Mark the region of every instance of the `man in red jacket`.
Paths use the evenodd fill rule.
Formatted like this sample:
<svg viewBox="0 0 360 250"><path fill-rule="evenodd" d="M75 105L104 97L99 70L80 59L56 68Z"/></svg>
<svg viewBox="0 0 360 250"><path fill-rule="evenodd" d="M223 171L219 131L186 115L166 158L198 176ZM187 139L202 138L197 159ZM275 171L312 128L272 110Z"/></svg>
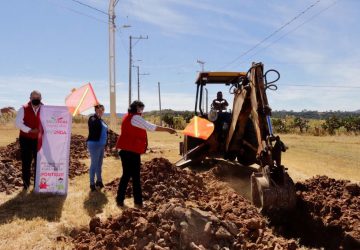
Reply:
<svg viewBox="0 0 360 250"><path fill-rule="evenodd" d="M19 109L17 113L16 120L16 127L20 129L20 133L19 138L21 153L22 165L22 175L24 191L28 189L30 185L31 173L31 164L33 160L35 164L34 185L35 185L36 166L37 150L37 146L40 118L39 120L40 109L42 104L41 101L41 93L35 90L30 93L30 101Z"/></svg>
<svg viewBox="0 0 360 250"><path fill-rule="evenodd" d="M116 145L116 148L121 150L119 153L122 163L123 173L119 185L117 193L116 201L119 206L123 206L124 202L126 189L130 179L132 177L133 185L134 204L141 207L143 203L140 180L140 170L141 160L140 155L146 152L147 146L147 135L146 131L164 131L173 134L177 132L174 129L158 126L144 120L141 116L144 109L144 104L139 101L134 101L130 106L128 110L128 114L123 117L121 128L121 132Z"/></svg>

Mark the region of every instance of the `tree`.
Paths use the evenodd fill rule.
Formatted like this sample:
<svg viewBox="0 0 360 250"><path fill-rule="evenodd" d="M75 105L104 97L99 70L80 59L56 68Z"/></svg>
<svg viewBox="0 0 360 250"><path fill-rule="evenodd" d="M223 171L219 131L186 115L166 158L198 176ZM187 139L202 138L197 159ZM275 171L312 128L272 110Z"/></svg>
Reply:
<svg viewBox="0 0 360 250"><path fill-rule="evenodd" d="M174 126L174 115L171 113L165 113L162 117L162 121L164 121L169 127L173 128Z"/></svg>
<svg viewBox="0 0 360 250"><path fill-rule="evenodd" d="M360 132L360 116L358 117L354 116L350 116L342 119L342 124L348 133L349 132L353 132L355 133Z"/></svg>
<svg viewBox="0 0 360 250"><path fill-rule="evenodd" d="M173 121L174 129L181 129L181 130L185 128L186 127L186 123L185 119L181 116L175 116L177 117L173 117Z"/></svg>
<svg viewBox="0 0 360 250"><path fill-rule="evenodd" d="M309 120L299 117L295 117L294 121L293 122L293 127L295 128L299 128L301 134L302 132L303 134L303 132L308 130L310 126L308 125L309 121Z"/></svg>
<svg viewBox="0 0 360 250"><path fill-rule="evenodd" d="M288 133L289 131L289 129L287 125L286 124L286 120L284 119L279 119L275 118L273 119L272 120L272 124L275 131L279 133Z"/></svg>
<svg viewBox="0 0 360 250"><path fill-rule="evenodd" d="M325 121L322 125L323 129L325 129L330 135L334 135L335 134L337 129L338 129L343 125L342 122L337 116L333 115L325 120Z"/></svg>

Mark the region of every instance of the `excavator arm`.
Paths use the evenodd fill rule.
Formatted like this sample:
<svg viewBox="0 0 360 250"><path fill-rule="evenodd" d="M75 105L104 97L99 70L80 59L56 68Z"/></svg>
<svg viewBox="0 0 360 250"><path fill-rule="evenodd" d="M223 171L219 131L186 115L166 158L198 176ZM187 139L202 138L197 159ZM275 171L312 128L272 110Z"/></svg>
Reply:
<svg viewBox="0 0 360 250"><path fill-rule="evenodd" d="M286 148L279 136L274 136L271 121L271 109L269 105L266 93L266 89L274 85L269 85L266 80L266 75L263 70L264 68L262 63L254 63L248 72L247 79L243 81L241 87L234 92L234 96L232 120L226 142L226 150L230 152L238 150L239 144L249 149L242 154L238 154L238 162L247 164L258 163L260 166L259 171L254 173L251 179L253 204L265 211L276 209L292 209L295 205L295 193L294 184L286 171L285 167L281 165L281 154ZM246 125L250 122L253 129L252 135L257 138L253 138L252 143L249 143L244 137L250 132ZM248 159L251 152L254 157Z"/></svg>

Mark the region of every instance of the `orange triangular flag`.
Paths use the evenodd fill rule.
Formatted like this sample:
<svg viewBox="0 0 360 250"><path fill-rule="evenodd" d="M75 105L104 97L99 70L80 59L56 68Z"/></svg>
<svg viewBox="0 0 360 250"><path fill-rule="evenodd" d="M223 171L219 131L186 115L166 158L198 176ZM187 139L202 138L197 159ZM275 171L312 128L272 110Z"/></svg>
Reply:
<svg viewBox="0 0 360 250"><path fill-rule="evenodd" d="M99 104L92 87L90 82L87 84L77 89L72 89L72 93L65 98L65 103L68 108L69 108L70 114L71 112L74 117L76 114L79 114L84 111Z"/></svg>
<svg viewBox="0 0 360 250"><path fill-rule="evenodd" d="M210 137L214 130L214 124L208 120L197 116L194 116L191 120L190 122L182 132L185 135L206 140Z"/></svg>

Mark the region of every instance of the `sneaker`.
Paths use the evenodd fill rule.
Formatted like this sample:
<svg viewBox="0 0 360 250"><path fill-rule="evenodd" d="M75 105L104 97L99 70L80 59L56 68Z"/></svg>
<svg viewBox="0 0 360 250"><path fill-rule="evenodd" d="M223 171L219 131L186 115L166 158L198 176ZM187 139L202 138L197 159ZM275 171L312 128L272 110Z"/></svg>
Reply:
<svg viewBox="0 0 360 250"><path fill-rule="evenodd" d="M95 185L101 189L102 188L104 188L104 186L102 182L101 181L97 181Z"/></svg>
<svg viewBox="0 0 360 250"><path fill-rule="evenodd" d="M94 184L93 184L89 186L91 187L90 188L92 192L97 190L96 189L96 188Z"/></svg>

